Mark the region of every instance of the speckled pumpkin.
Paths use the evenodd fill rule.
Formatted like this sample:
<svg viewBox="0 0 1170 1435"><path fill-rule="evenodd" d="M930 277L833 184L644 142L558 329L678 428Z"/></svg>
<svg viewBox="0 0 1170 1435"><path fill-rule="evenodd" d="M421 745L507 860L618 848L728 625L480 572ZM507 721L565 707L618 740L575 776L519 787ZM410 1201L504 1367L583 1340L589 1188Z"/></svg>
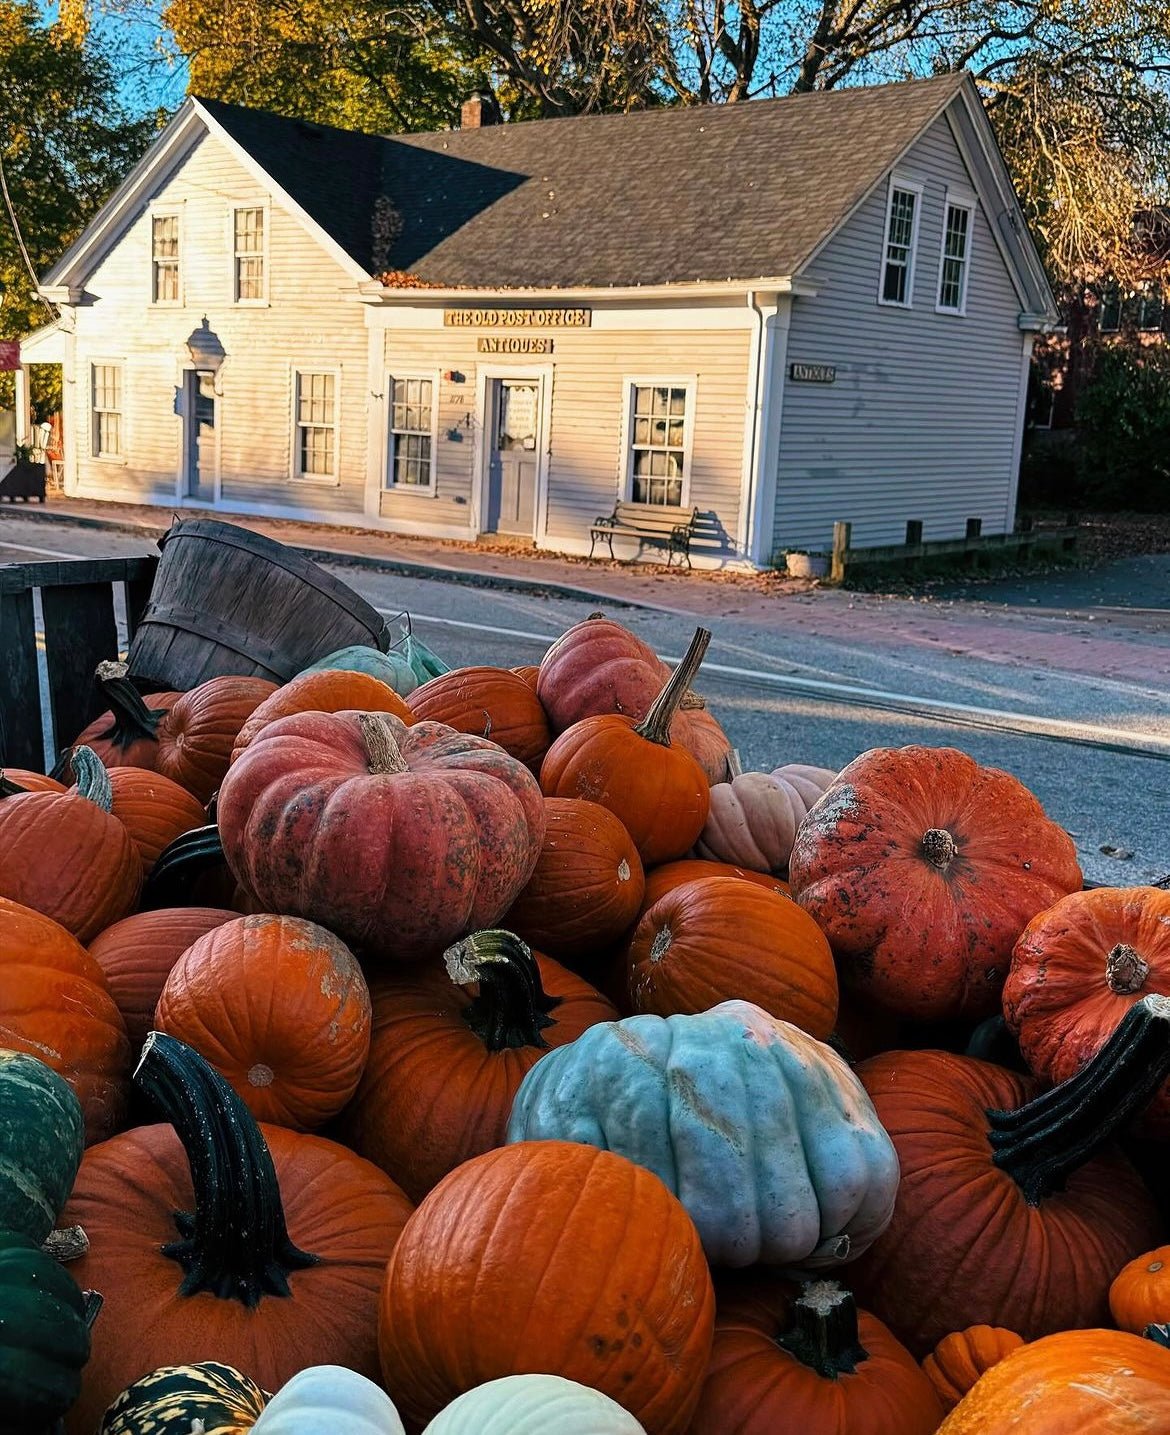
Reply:
<svg viewBox="0 0 1170 1435"><path fill-rule="evenodd" d="M270 1397L246 1375L229 1366L212 1361L160 1367L130 1384L113 1402L103 1416L96 1435L187 1435L196 1429L203 1435L245 1435L251 1431Z"/></svg>

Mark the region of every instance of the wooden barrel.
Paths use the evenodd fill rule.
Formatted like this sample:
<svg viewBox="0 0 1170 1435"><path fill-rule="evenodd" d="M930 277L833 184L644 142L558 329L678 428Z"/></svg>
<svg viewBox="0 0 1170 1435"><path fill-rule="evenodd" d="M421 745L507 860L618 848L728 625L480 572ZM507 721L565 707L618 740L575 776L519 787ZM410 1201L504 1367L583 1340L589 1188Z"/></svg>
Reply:
<svg viewBox="0 0 1170 1435"><path fill-rule="evenodd" d="M387 651L392 637L382 616L350 588L294 549L242 527L209 519L177 521L159 541L161 556L148 603L134 635L128 654L129 673L142 688L185 690L220 675L260 676L283 684L317 659L342 647L361 643Z"/></svg>

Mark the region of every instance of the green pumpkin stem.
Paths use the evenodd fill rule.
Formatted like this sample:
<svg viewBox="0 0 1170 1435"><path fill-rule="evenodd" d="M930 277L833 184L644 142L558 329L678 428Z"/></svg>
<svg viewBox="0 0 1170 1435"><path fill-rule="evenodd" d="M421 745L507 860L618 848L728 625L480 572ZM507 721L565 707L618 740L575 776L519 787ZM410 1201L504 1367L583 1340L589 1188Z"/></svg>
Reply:
<svg viewBox="0 0 1170 1435"><path fill-rule="evenodd" d="M1029 1204L1035 1205L1062 1188L1067 1177L1106 1144L1149 1100L1170 1072L1170 998L1151 994L1132 1005L1101 1050L1072 1077L1014 1111L988 1110L988 1139L993 1151L993 1163L1016 1181Z"/></svg>
<svg viewBox="0 0 1170 1435"><path fill-rule="evenodd" d="M642 737L666 746L670 746L670 727L673 718L699 668L711 639L710 631L697 627L686 653L656 698L645 718L635 729Z"/></svg>
<svg viewBox="0 0 1170 1435"><path fill-rule="evenodd" d="M123 750L140 740L156 740L157 728L165 712L149 708L128 677L128 666L123 662L103 661L98 664L95 677L112 714L112 723L97 736L103 741L110 741Z"/></svg>
<svg viewBox="0 0 1170 1435"><path fill-rule="evenodd" d="M181 1264L185 1274L178 1291L184 1296L206 1291L222 1299L236 1299L251 1310L264 1295L290 1296L289 1273L316 1264L319 1258L299 1250L289 1238L274 1166L267 1145L249 1109L227 1082L188 1045L160 1032L149 1033L133 1079L174 1127L187 1155L195 1198L195 1213L174 1213L181 1239L162 1247L162 1254Z"/></svg>
<svg viewBox="0 0 1170 1435"><path fill-rule="evenodd" d="M549 1014L562 1000L547 994L542 987L539 970L530 948L515 933L491 928L465 937L446 950L444 957L451 980L460 986L478 983L479 992L464 1010L463 1018L490 1052L526 1047L548 1048L541 1030L556 1024Z"/></svg>
<svg viewBox="0 0 1170 1435"><path fill-rule="evenodd" d="M793 1323L787 1331L776 1337L776 1344L822 1378L834 1380L845 1374L853 1373L869 1354L860 1343L857 1308L852 1294L834 1281L807 1282L792 1307Z"/></svg>
<svg viewBox="0 0 1170 1435"><path fill-rule="evenodd" d="M72 749L71 766L77 793L101 808L108 813L112 811L113 792L107 769L92 749L86 746L79 746Z"/></svg>

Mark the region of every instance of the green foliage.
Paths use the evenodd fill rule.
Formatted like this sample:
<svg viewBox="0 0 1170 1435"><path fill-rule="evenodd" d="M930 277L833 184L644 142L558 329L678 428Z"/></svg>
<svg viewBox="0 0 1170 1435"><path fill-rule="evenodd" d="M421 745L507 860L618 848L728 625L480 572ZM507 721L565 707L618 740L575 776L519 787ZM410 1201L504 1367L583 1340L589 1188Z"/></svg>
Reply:
<svg viewBox="0 0 1170 1435"><path fill-rule="evenodd" d="M1106 345L1099 351L1093 373L1080 392L1077 405L1077 471L1084 500L1092 505L1148 512L1170 510L1170 351L1162 344L1143 346Z"/></svg>

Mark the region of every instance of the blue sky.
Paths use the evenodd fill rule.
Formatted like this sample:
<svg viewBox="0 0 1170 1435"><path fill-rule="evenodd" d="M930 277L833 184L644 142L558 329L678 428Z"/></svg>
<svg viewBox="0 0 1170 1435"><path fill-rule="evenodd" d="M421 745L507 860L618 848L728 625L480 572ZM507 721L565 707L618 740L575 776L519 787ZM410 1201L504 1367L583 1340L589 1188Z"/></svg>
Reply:
<svg viewBox="0 0 1170 1435"><path fill-rule="evenodd" d="M158 14L166 0L128 0L126 14L111 13L110 0L93 0L91 7L91 26L111 50L120 79L119 96L135 114L160 107L174 110L185 96L187 81L186 65L181 56L175 54L172 46L164 49L165 29ZM42 6L47 23L56 19L57 3L46 3Z"/></svg>

